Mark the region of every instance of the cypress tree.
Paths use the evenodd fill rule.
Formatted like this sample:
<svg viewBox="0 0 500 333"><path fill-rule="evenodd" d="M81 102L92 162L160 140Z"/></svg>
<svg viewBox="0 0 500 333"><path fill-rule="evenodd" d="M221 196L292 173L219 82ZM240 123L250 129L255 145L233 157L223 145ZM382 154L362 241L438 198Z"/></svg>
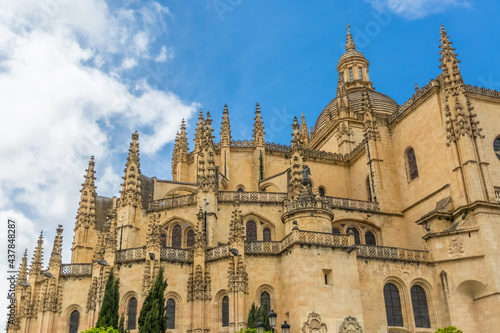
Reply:
<svg viewBox="0 0 500 333"><path fill-rule="evenodd" d="M259 320L259 316L257 306L256 308L255 303L252 303L252 304L247 320L247 327L250 328L256 328L256 326Z"/></svg>
<svg viewBox="0 0 500 333"><path fill-rule="evenodd" d="M127 333L129 332L128 328L127 331L124 327L124 317L123 313L120 317L120 319L118 327L118 332L121 333Z"/></svg>
<svg viewBox="0 0 500 333"><path fill-rule="evenodd" d="M110 326L114 328L118 327L118 321L119 317L118 313L119 303L119 279L115 280L114 277L113 270L112 268L106 284L105 291L102 304L97 322L95 327L102 327L106 328Z"/></svg>
<svg viewBox="0 0 500 333"><path fill-rule="evenodd" d="M271 328L268 315L270 311L267 304L265 302L263 305L259 307L258 314L259 320L257 321L261 321L264 325L264 331L271 331Z"/></svg>
<svg viewBox="0 0 500 333"><path fill-rule="evenodd" d="M163 267L160 267L160 270L154 285L150 290L144 302L138 319L139 329L139 333L164 333L167 326L166 309L165 304L164 291L167 286L167 281L163 279Z"/></svg>

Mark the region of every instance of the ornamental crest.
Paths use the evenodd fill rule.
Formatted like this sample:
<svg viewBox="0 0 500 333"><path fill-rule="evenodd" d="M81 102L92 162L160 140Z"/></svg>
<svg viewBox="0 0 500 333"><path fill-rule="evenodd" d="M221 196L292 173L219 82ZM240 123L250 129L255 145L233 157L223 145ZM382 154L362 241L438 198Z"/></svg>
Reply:
<svg viewBox="0 0 500 333"><path fill-rule="evenodd" d="M355 317L347 316L344 320L341 326L340 325L339 333L362 333L364 332L361 326Z"/></svg>
<svg viewBox="0 0 500 333"><path fill-rule="evenodd" d="M453 236L450 240L448 249L450 256L455 257L462 256L464 253L464 244L463 240L460 236L456 235L458 236Z"/></svg>

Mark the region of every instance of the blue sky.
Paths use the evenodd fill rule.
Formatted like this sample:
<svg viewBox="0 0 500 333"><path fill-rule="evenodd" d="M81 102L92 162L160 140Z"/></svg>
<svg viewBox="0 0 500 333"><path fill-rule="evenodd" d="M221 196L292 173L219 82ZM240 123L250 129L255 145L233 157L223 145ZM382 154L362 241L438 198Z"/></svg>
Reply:
<svg viewBox="0 0 500 333"><path fill-rule="evenodd" d="M233 139L251 139L255 105L260 102L267 141L289 144L293 117L304 112L309 126L313 126L318 115L335 96L337 81L336 65L345 45L346 13L357 47L370 62L370 77L377 91L387 94L401 104L413 95L415 81L421 87L439 74L439 28L444 23L461 61L460 67L466 83L500 90L500 44L498 39L500 2L492 0L371 0L315 1L254 0L130 1L4 0L0 5L0 111L2 115L0 149L2 161L0 176L0 219L14 218L18 225L18 258L27 247L31 259L37 235L44 229L46 262L50 253L57 224L65 226L63 262L69 262L74 223L83 177L90 155L96 155L98 195L118 195L131 132L140 131L141 169L145 175L169 179L172 143L182 118L187 120L191 149L197 115L200 107L211 112L218 141L223 105L228 103ZM6 260L2 254L0 265L4 271ZM0 243L4 244L5 236L1 231Z"/></svg>

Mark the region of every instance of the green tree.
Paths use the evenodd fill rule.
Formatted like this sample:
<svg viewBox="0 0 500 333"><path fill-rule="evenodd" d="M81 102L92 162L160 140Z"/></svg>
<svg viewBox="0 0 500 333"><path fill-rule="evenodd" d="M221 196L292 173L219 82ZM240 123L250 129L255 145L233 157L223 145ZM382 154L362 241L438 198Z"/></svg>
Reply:
<svg viewBox="0 0 500 333"><path fill-rule="evenodd" d="M119 317L118 313L119 303L119 279L115 280L113 270L112 268L106 284L105 291L102 304L97 322L95 327L99 328L102 327L104 328L109 327L118 327L118 321Z"/></svg>
<svg viewBox="0 0 500 333"><path fill-rule="evenodd" d="M124 316L123 313L120 317L120 319L118 327L118 332L121 333L127 333L131 332L129 330L124 328Z"/></svg>
<svg viewBox="0 0 500 333"><path fill-rule="evenodd" d="M439 329L434 333L463 333L462 331L452 326L450 326L440 329Z"/></svg>
<svg viewBox="0 0 500 333"><path fill-rule="evenodd" d="M81 332L84 333L118 333L120 332L112 327L106 327L108 328L102 327L95 327L88 330Z"/></svg>
<svg viewBox="0 0 500 333"><path fill-rule="evenodd" d="M255 329L258 322L262 322L264 325L264 330L267 331L271 331L271 327L269 321L269 310L267 304L263 304L262 306L258 307L257 308L253 302L252 306L249 312L249 314L247 320L247 325L248 329ZM250 332L244 332L247 333L252 333Z"/></svg>
<svg viewBox="0 0 500 333"><path fill-rule="evenodd" d="M258 311L259 315L259 321L263 323L264 325L264 331L271 331L271 328L268 315L270 311L267 304L264 304L260 306Z"/></svg>
<svg viewBox="0 0 500 333"><path fill-rule="evenodd" d="M256 328L256 325L259 320L258 308L255 305L253 302L250 310L249 313L247 320L247 327L250 328Z"/></svg>
<svg viewBox="0 0 500 333"><path fill-rule="evenodd" d="M150 290L144 302L138 319L139 329L139 333L149 333L153 332L158 333L164 333L166 329L167 325L164 291L167 286L167 281L163 279L163 267L161 267L154 285Z"/></svg>

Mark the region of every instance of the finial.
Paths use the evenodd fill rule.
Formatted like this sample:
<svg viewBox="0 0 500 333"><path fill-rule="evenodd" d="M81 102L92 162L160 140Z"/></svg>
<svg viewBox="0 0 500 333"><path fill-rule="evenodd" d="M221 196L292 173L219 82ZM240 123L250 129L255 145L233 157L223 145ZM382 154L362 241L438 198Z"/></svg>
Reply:
<svg viewBox="0 0 500 333"><path fill-rule="evenodd" d="M419 91L419 87L416 81L415 84L415 92L418 92Z"/></svg>
<svg viewBox="0 0 500 333"><path fill-rule="evenodd" d="M347 32L346 45L346 51L355 51L356 49L351 33L349 27L350 29L350 25L348 23L346 28Z"/></svg>
<svg viewBox="0 0 500 333"><path fill-rule="evenodd" d="M258 101L256 104L256 112L260 112L260 107Z"/></svg>
<svg viewBox="0 0 500 333"><path fill-rule="evenodd" d="M132 140L134 140L134 141L138 140L139 136L138 131L135 131L132 135Z"/></svg>

